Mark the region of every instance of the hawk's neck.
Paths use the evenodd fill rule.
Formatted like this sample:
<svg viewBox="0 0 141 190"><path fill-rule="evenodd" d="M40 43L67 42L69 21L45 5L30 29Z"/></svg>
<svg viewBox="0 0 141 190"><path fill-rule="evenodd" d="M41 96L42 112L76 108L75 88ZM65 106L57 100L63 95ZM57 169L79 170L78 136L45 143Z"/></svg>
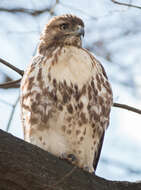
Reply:
<svg viewBox="0 0 141 190"><path fill-rule="evenodd" d="M79 39L75 40L70 40L72 41L66 40L68 41L61 43L57 43L59 42L55 41L51 43L46 43L43 41L41 41L38 47L38 53L45 56L51 53L57 49L60 48L68 46L74 46L72 47L82 48L82 43L81 39L77 40Z"/></svg>

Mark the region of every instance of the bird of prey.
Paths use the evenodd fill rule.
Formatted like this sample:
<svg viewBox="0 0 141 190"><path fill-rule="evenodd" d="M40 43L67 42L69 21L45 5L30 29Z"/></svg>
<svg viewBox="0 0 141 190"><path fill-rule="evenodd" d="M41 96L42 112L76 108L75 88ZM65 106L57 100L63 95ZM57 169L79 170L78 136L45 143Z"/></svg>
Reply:
<svg viewBox="0 0 141 190"><path fill-rule="evenodd" d="M40 41L37 52L24 74L21 84L21 111L22 123L24 130L24 136L25 140L40 147L45 150L58 157L68 160L77 166L91 173L95 171L98 163L105 132L109 124L109 116L112 104L113 104L112 91L107 76L103 67L100 62L96 59L92 53L82 47L82 38L84 35L84 24L81 19L73 15L64 15L60 16L56 16L49 21L41 34Z"/></svg>

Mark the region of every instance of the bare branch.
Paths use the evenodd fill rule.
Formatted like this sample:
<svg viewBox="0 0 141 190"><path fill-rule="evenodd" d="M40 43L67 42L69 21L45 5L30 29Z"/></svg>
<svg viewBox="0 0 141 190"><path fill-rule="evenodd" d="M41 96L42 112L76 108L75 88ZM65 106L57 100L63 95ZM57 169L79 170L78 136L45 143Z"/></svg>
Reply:
<svg viewBox="0 0 141 190"><path fill-rule="evenodd" d="M23 76L24 72L25 71L21 70L16 67L12 65L6 61L4 59L0 58L0 62L13 70L22 76Z"/></svg>
<svg viewBox="0 0 141 190"><path fill-rule="evenodd" d="M51 16L52 15L54 14L54 10L56 6L59 2L59 0L56 0L55 4L51 7L49 13L50 11Z"/></svg>
<svg viewBox="0 0 141 190"><path fill-rule="evenodd" d="M4 12L15 13L23 13L33 16L38 16L43 13L46 12L48 12L52 15L54 12L55 7L59 2L59 0L56 0L55 4L51 7L47 8L49 7L42 8L44 9L36 10L32 9L20 8L12 8L12 9L0 7L0 12Z"/></svg>
<svg viewBox="0 0 141 190"><path fill-rule="evenodd" d="M6 88L4 89L11 88L19 88L20 86L20 84L19 84L21 80L22 79L18 79L18 80L11 81L0 84L0 88Z"/></svg>
<svg viewBox="0 0 141 190"><path fill-rule="evenodd" d="M134 8L141 9L141 7L136 5L126 3L122 3L115 0L111 0L112 2L116 4L125 6Z"/></svg>
<svg viewBox="0 0 141 190"><path fill-rule="evenodd" d="M116 107L128 110L136 113L141 114L141 110L127 105L126 104L114 103L113 102L113 107Z"/></svg>
<svg viewBox="0 0 141 190"><path fill-rule="evenodd" d="M38 10L29 9L23 8L15 8L11 9L7 8L2 8L1 6L0 11L0 12L4 12L15 13L23 13L28 14L33 16L37 16L45 12L49 12L50 10L50 8L46 8Z"/></svg>
<svg viewBox="0 0 141 190"><path fill-rule="evenodd" d="M19 80L11 81L4 83L0 84L0 88L16 88L20 86L18 83L22 80L21 79L17 79ZM13 70L22 76L23 76L24 72L24 71L19 69L8 62L1 58L0 57L0 62Z"/></svg>

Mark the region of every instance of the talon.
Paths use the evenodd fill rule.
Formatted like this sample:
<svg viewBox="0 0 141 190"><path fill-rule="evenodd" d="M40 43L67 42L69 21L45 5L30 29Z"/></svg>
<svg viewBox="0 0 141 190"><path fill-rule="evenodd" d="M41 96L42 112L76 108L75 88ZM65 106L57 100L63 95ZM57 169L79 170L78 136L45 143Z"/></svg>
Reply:
<svg viewBox="0 0 141 190"><path fill-rule="evenodd" d="M89 172L89 168L90 167L86 166L85 165L84 170Z"/></svg>
<svg viewBox="0 0 141 190"><path fill-rule="evenodd" d="M76 157L72 154L68 154L68 160L72 162L73 162L77 161Z"/></svg>
<svg viewBox="0 0 141 190"><path fill-rule="evenodd" d="M91 173L95 172L94 171L93 169L88 167L89 166L85 166L83 169L88 172Z"/></svg>
<svg viewBox="0 0 141 190"><path fill-rule="evenodd" d="M59 157L61 159L62 159L66 160L67 158L67 154L66 153L62 153Z"/></svg>
<svg viewBox="0 0 141 190"><path fill-rule="evenodd" d="M69 163L76 164L77 162L77 158L73 155L75 154L69 154L63 153L58 157L61 159L68 161Z"/></svg>

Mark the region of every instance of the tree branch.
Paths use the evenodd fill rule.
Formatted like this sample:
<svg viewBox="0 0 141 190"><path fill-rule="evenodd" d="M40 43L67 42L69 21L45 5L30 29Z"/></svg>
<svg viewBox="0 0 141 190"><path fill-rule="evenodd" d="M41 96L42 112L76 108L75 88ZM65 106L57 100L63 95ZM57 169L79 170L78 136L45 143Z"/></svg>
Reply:
<svg viewBox="0 0 141 190"><path fill-rule="evenodd" d="M20 86L21 85L17 83L20 83L21 79L17 79L19 80L10 81L0 84L0 88L19 88Z"/></svg>
<svg viewBox="0 0 141 190"><path fill-rule="evenodd" d="M1 189L6 190L29 190L29 186L31 190L85 190L128 190L141 190L141 182L132 182L112 181L104 179L95 175L92 175L76 167L74 172L74 166L73 166L65 161L61 160L45 151L35 146L17 138L1 130L0 131L0 185Z"/></svg>
<svg viewBox="0 0 141 190"><path fill-rule="evenodd" d="M113 107L116 107L128 110L136 113L141 114L141 110L127 105L126 104L114 103L113 102Z"/></svg>
<svg viewBox="0 0 141 190"><path fill-rule="evenodd" d="M115 0L110 0L114 3L120 5L134 8L141 9L141 7L136 5L126 3L122 3Z"/></svg>
<svg viewBox="0 0 141 190"><path fill-rule="evenodd" d="M46 7L42 9L38 10L31 9L21 8L12 8L12 9L0 7L0 12L4 12L15 13L23 13L33 16L38 16L43 13L46 12L48 12L52 15L54 12L55 7L59 2L59 0L56 0L55 4L51 7L50 8Z"/></svg>
<svg viewBox="0 0 141 190"><path fill-rule="evenodd" d="M49 12L50 10L50 8L46 8L38 10L31 9L21 8L11 8L13 9L6 8L2 8L1 6L0 11L0 12L4 12L15 13L23 13L28 14L33 16L37 16L45 12Z"/></svg>
<svg viewBox="0 0 141 190"><path fill-rule="evenodd" d="M0 57L0 62L6 66L10 68L22 76L23 76L24 72L24 71L19 69L8 62L1 58Z"/></svg>

